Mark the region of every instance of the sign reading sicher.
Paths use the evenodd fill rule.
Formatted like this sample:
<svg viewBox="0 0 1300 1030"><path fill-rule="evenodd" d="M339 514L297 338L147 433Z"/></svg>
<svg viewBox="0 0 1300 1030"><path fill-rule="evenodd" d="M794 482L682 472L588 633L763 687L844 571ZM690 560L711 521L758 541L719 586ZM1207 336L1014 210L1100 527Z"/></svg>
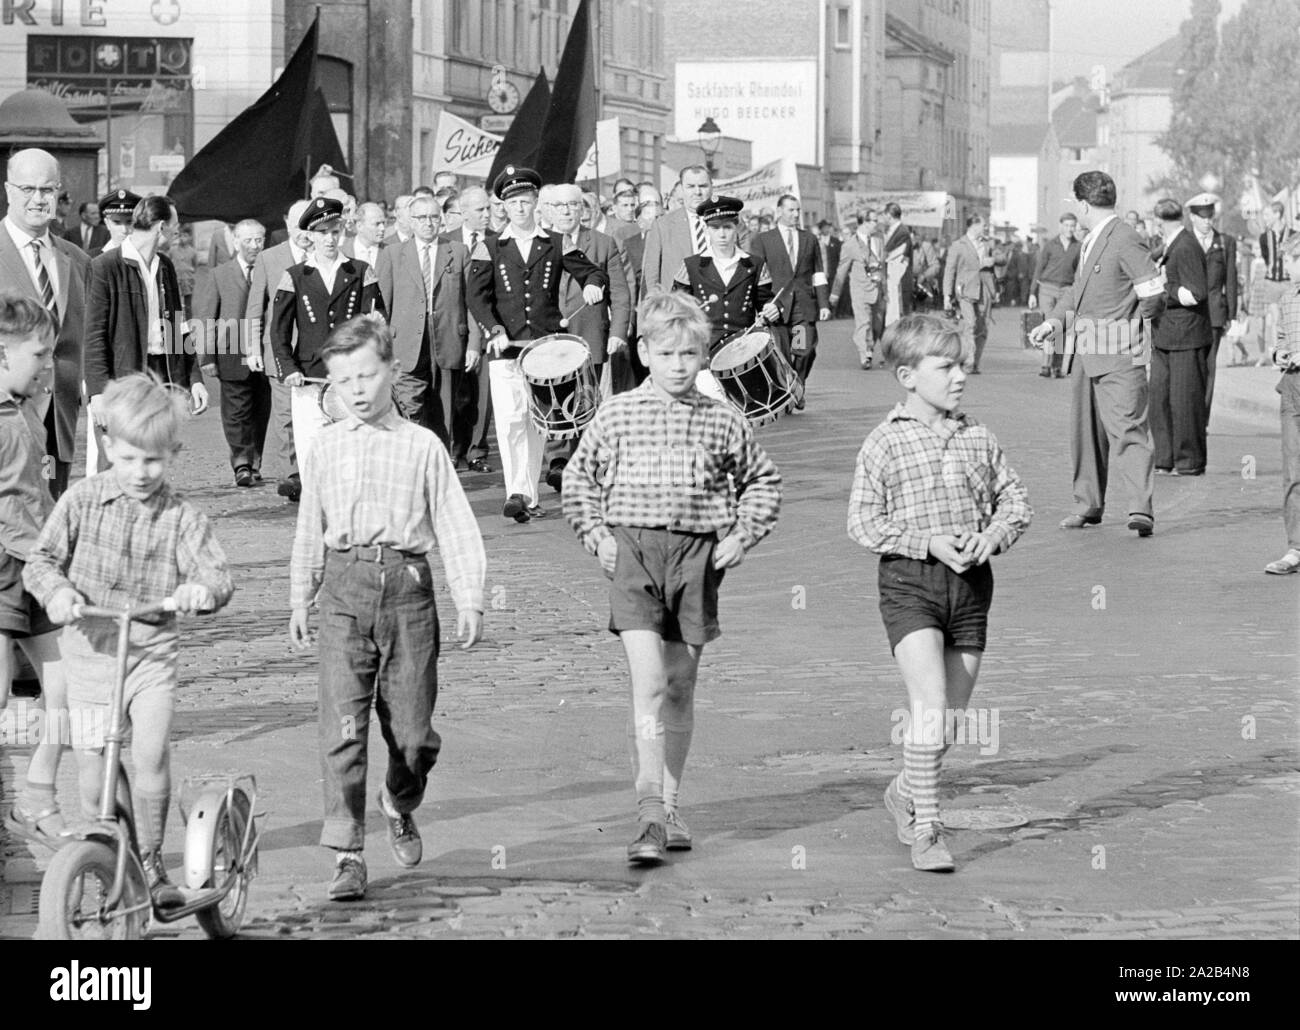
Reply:
<svg viewBox="0 0 1300 1030"><path fill-rule="evenodd" d="M706 118L712 118L727 137L753 140L752 160L755 166L786 157L800 163L817 164L816 140L817 124L817 72L815 59L800 60L742 61L715 60L707 62L679 61L676 66L675 95L675 136L684 142L697 138L699 128Z"/></svg>

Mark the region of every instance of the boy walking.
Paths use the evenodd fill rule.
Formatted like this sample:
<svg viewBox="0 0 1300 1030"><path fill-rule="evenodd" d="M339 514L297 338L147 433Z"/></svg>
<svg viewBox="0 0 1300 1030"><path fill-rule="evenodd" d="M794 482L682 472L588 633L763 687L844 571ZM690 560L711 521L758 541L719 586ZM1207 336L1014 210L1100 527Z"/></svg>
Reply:
<svg viewBox="0 0 1300 1030"><path fill-rule="evenodd" d="M97 408L105 428L104 449L112 464L109 470L76 483L62 496L42 531L23 573L24 584L55 623L65 624L60 640L71 723L79 729L72 742L77 753L83 814L93 816L98 809L102 772L100 760L116 670L117 626L114 620L89 617L74 622L77 604L117 608L174 597L180 612L215 611L229 602L233 587L225 556L204 514L173 491L166 479L180 447L180 428L189 417L187 395L145 374L133 374L107 383ZM158 905L170 905L183 900L167 880L161 854L170 795L169 740L177 678L178 637L174 613L132 623L124 698L125 714L132 726L132 792L138 842L149 884Z"/></svg>
<svg viewBox="0 0 1300 1030"><path fill-rule="evenodd" d="M953 323L927 314L901 317L884 334L883 357L907 395L866 439L858 457L848 516L849 536L882 556L878 570L881 616L908 693L909 717L904 733L904 769L885 792L885 806L894 815L899 841L910 846L915 869L951 872L955 864L944 840L938 802L940 760L951 742L950 713L965 709L974 687L986 641L993 580L988 558L1009 549L1033 518L1026 491L990 431L958 411L967 374L962 367L962 333Z"/></svg>
<svg viewBox="0 0 1300 1030"><path fill-rule="evenodd" d="M1282 299L1277 324L1277 343L1272 352L1273 364L1283 374L1276 387L1280 395L1281 445L1283 464L1283 513L1288 549L1281 558L1266 565L1265 573L1276 575L1290 575L1300 570L1300 284L1300 237L1296 237L1285 247L1286 265L1290 287Z"/></svg>
<svg viewBox="0 0 1300 1030"><path fill-rule="evenodd" d="M390 332L380 317L359 317L333 331L319 354L351 415L322 429L308 452L300 452L303 488L291 563L291 643L300 650L309 647L308 606L316 596L320 615L320 735L325 814L320 844L338 852L329 898L348 901L364 897L368 877L363 857L369 714L372 696L388 751L388 769L378 802L387 822L389 843L399 864L410 867L422 860L422 841L412 815L421 802L442 742L430 723L436 700L440 630L429 557L436 544L458 614L458 638L470 649L481 635L485 563L481 536L446 449L432 431L402 418L393 405L392 390L397 374Z"/></svg>
<svg viewBox="0 0 1300 1030"><path fill-rule="evenodd" d="M777 520L781 495L779 472L754 439L752 428L732 405L703 396L695 387L696 376L706 365L711 326L698 304L679 294L659 293L648 298L639 306L640 357L650 370L647 382L602 404L565 470L562 495L565 516L612 582L610 630L620 636L628 661L633 705L629 724L639 825L627 857L633 864L658 864L669 850L690 849L693 839L679 813L680 787L692 734L696 676L703 646L718 636L717 592L726 569L740 564L747 550L768 534Z"/></svg>
<svg viewBox="0 0 1300 1030"><path fill-rule="evenodd" d="M0 710L6 706L13 675L13 642L17 640L41 680L46 729L34 746L25 784L5 823L10 831L57 846L64 824L56 798L55 781L62 749L66 744L66 699L55 625L23 586L22 571L53 504L43 460L45 449L45 427L34 406L35 399L48 393L55 343L54 320L41 302L17 293L0 294Z"/></svg>

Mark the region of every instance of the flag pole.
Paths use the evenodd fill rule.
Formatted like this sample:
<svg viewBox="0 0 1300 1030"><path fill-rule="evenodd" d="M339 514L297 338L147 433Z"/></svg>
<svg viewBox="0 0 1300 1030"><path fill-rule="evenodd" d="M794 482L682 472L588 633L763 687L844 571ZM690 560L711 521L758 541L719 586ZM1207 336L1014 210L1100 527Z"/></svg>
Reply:
<svg viewBox="0 0 1300 1030"><path fill-rule="evenodd" d="M601 188L599 134L599 126L602 116L603 94L603 69L601 59L601 25L599 0L590 0L592 12L592 33L594 84L596 106L596 119L594 145L594 156L596 187L595 192L597 199L597 216L600 212ZM593 217L593 225L597 221L599 217Z"/></svg>

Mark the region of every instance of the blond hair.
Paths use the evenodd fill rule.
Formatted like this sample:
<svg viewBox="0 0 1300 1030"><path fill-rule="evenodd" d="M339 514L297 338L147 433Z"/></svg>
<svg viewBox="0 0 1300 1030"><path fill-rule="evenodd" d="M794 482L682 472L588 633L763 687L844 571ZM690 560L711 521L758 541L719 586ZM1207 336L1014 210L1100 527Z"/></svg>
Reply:
<svg viewBox="0 0 1300 1030"><path fill-rule="evenodd" d="M706 352L711 334L710 322L697 302L679 293L667 292L656 292L646 297L638 307L637 315L639 330L648 348L665 336L670 336L675 340L686 336L700 349Z"/></svg>
<svg viewBox="0 0 1300 1030"><path fill-rule="evenodd" d="M189 398L187 393L178 387L165 384L152 374L138 373L111 381L102 394L99 407L108 436L149 452L172 452L180 448L180 427L189 414Z"/></svg>
<svg viewBox="0 0 1300 1030"><path fill-rule="evenodd" d="M925 357L936 356L959 359L962 353L961 330L953 320L929 314L912 314L901 317L885 331L882 341L882 357L888 368L917 367Z"/></svg>

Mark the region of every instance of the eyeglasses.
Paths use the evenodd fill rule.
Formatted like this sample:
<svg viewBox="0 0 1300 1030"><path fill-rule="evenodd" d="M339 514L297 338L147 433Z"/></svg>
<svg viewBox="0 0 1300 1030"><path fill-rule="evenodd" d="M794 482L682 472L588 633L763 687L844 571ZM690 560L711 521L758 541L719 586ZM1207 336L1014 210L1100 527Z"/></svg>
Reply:
<svg viewBox="0 0 1300 1030"><path fill-rule="evenodd" d="M582 202L564 201L552 201L550 206L560 208L579 208L583 206Z"/></svg>
<svg viewBox="0 0 1300 1030"><path fill-rule="evenodd" d="M439 216L432 214L427 214L423 215L411 215L410 220L417 222L435 222L439 221Z"/></svg>
<svg viewBox="0 0 1300 1030"><path fill-rule="evenodd" d="M20 192L25 199L31 199L35 194L43 198L54 198L63 190L61 184L56 184L52 186L44 186L22 185L7 181L8 185Z"/></svg>

